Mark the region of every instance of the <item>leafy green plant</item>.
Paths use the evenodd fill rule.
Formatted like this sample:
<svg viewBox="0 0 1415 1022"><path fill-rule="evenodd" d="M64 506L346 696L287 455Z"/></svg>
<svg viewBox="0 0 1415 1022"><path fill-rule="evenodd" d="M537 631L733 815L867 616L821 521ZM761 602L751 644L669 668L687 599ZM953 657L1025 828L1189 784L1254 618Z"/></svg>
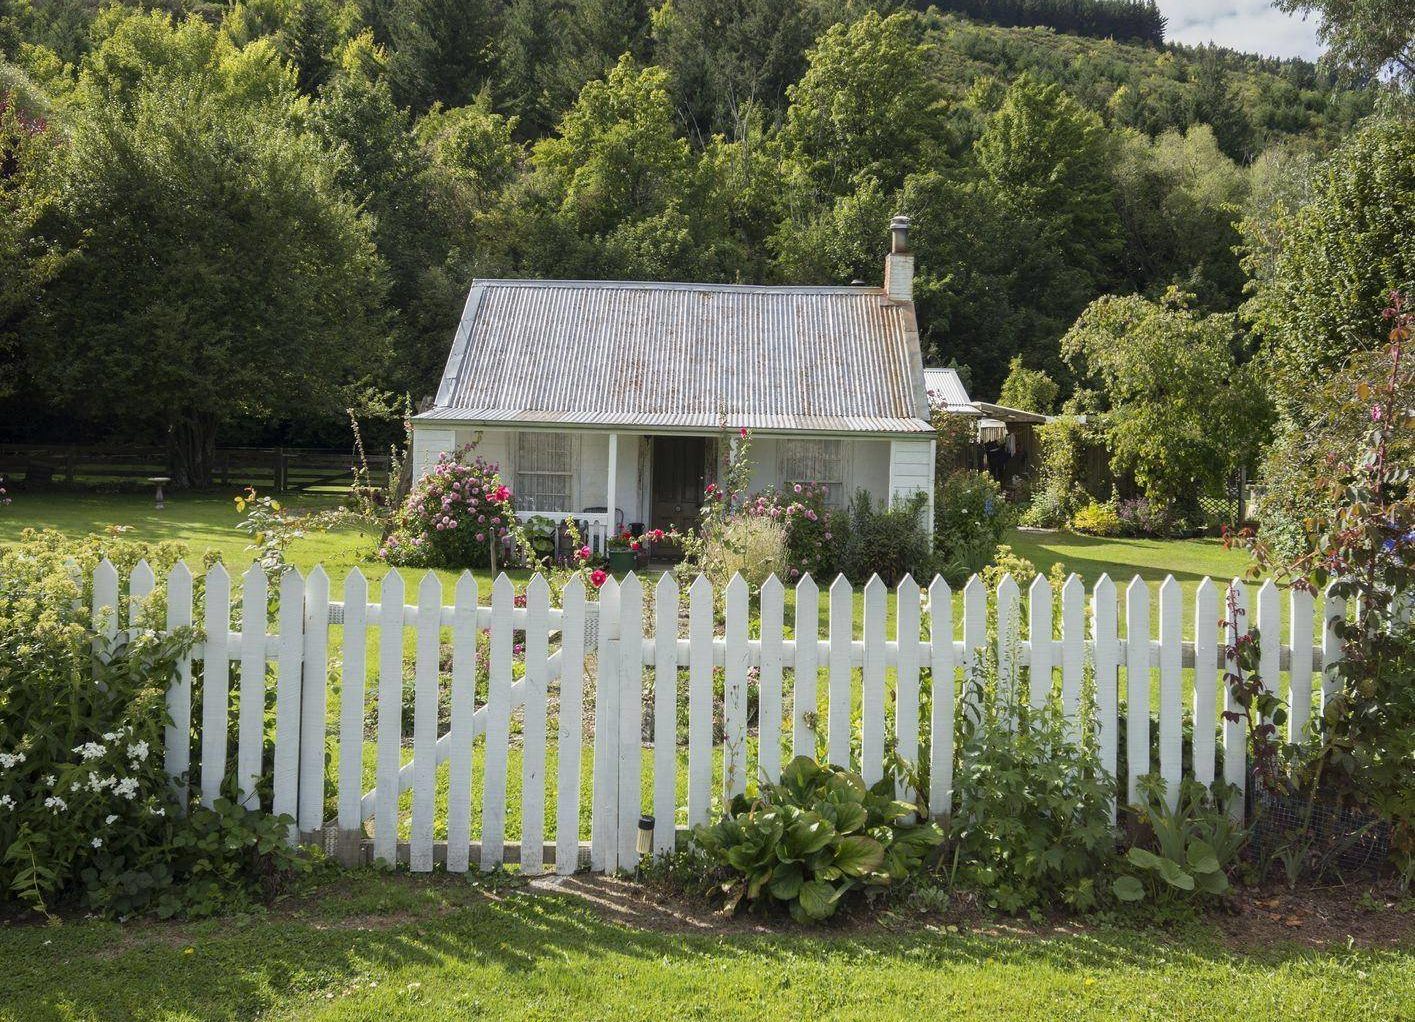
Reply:
<svg viewBox="0 0 1415 1022"><path fill-rule="evenodd" d="M907 878L920 868L928 851L942 842L943 834L934 822L917 822L912 805L894 799L891 777L868 788L859 774L802 756L787 765L778 784L764 784L757 798L736 797L723 821L694 830L694 841L711 860L729 867L734 875L721 885L731 911L743 901L784 903L796 921L820 921L833 915L846 895L856 889L882 889Z"/></svg>
<svg viewBox="0 0 1415 1022"><path fill-rule="evenodd" d="M961 581L990 563L1012 518L1000 485L987 473L961 469L949 475L938 488L935 517L935 550L945 565L945 575L952 581Z"/></svg>
<svg viewBox="0 0 1415 1022"><path fill-rule="evenodd" d="M1092 500L1073 513L1070 524L1073 531L1083 534L1104 537L1111 537L1120 535L1122 531L1122 523L1116 508L1112 504Z"/></svg>
<svg viewBox="0 0 1415 1022"><path fill-rule="evenodd" d="M1142 780L1143 803L1133 807L1140 823L1148 830L1149 841L1129 847L1124 860L1129 869L1112 880L1112 891L1121 902L1149 902L1159 905L1175 901L1199 901L1224 894L1229 888L1228 871L1235 863L1248 838L1248 829L1235 822L1205 787L1190 779L1182 780L1175 806L1170 808L1166 799L1164 781L1152 774Z"/></svg>
<svg viewBox="0 0 1415 1022"><path fill-rule="evenodd" d="M889 585L895 585L907 572L925 578L931 558L928 533L923 522L927 501L927 494L917 493L910 499L888 508L874 505L868 492L860 489L851 502L846 516L845 537L841 552L841 569L853 582L862 583L876 573Z"/></svg>
<svg viewBox="0 0 1415 1022"><path fill-rule="evenodd" d="M1098 889L1097 878L1105 876L1117 859L1116 836L1110 815L1116 782L1102 766L1095 733L1088 729L1076 735L1055 698L1038 708L1028 706L1025 685L1011 685L999 679L995 654L985 654L965 689L955 781L958 808L952 818L949 836L952 845L954 884L977 891L988 906L1010 913L1039 910L1058 901L1083 912L1099 907L1104 892ZM1081 719L1091 719L1092 694L1088 685L1082 700Z"/></svg>

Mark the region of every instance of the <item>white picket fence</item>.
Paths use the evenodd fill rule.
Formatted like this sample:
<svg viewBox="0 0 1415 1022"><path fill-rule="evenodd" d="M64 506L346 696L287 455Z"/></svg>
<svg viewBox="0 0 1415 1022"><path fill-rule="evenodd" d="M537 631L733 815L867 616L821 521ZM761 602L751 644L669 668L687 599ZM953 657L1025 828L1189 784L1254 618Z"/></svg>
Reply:
<svg viewBox="0 0 1415 1022"><path fill-rule="evenodd" d="M1247 585L1235 580L1226 592L1206 578L1196 590L1192 639L1183 638L1182 587L1170 576L1158 588L1157 609L1149 586L1137 576L1122 593L1103 575L1089 594L1074 574L1061 588L1059 638L1054 638L1052 586L1040 575L1028 587L1027 635L1020 635L1021 593L1009 576L991 594L976 576L963 587L959 622L949 586L937 577L924 595L909 577L897 587L894 635L887 634L888 590L877 577L865 586L858 639L851 584L842 576L829 587L824 636L817 583L805 576L795 587L793 628L786 629L786 588L773 576L761 590L754 638L748 586L738 577L727 586L718 615L710 582L698 576L683 594L672 574L660 575L647 602L642 579L631 574L590 594L572 580L555 608L545 578L531 578L521 607L509 577L497 576L485 606L477 579L464 573L448 606L439 577L425 573L410 604L399 572L386 574L376 603L356 568L335 602L322 566L303 577L292 569L280 579L275 630L270 632L267 578L255 565L241 579L239 630L232 630L232 581L219 563L204 576L199 641L168 692L167 767L174 776L189 772L204 803L215 801L226 773L231 664L240 666L234 762L242 799L256 806L263 771L273 772L272 810L297 820L294 839L321 840L348 861L405 859L418 872L441 860L451 872L517 862L524 871L572 870L632 868L644 801L653 807L655 852L672 848L682 824L697 825L756 778L777 776L786 753L815 755L819 730L832 763L858 762L867 782L880 780L889 750L913 762L928 735L931 815L951 812L958 695L988 641L988 602L995 601L998 675L1019 682L1025 665L1031 703L1058 697L1075 726L1094 725L1105 765L1117 768L1121 682L1124 677L1128 773L1121 796L1135 799L1138 779L1150 771L1150 713L1158 712L1158 768L1174 798L1181 778L1184 669L1192 669L1192 776L1206 784L1214 780L1218 713L1225 698L1222 619L1238 606L1237 628L1260 627L1261 677L1271 687L1286 673L1290 733L1297 736L1330 694L1329 681L1313 686L1339 651L1331 622L1346 608L1328 593L1321 647L1314 647L1314 599L1309 593L1290 592L1287 643L1282 641L1282 593L1269 581L1257 590L1253 614ZM116 635L121 579L106 560L95 571L92 602L100 630ZM166 622L173 629L194 622L193 574L179 562L166 582ZM375 785L363 789L370 633L376 633ZM513 842L506 835L509 752L517 713L521 756L520 829ZM588 709L593 711L590 842L580 846L582 738ZM1246 772L1242 725L1222 723L1224 778L1242 789ZM414 699L410 761L403 762L405 634L411 628ZM686 674L686 814L677 795L679 698ZM145 561L129 577L130 627L156 582ZM325 743L338 736L337 810L326 817ZM275 667L274 761L263 762L268 664ZM473 747L482 747L480 832L472 835ZM443 841L434 841L439 766L448 763ZM1083 679L1088 660L1095 676L1094 720L1079 720ZM749 670L758 685L757 741L749 741ZM409 839L398 841L399 799L412 790ZM193 661L200 666L202 719L192 726ZM929 720L920 719L923 672L950 684L932 684ZM714 785L714 714L721 709L721 767ZM327 722L332 677L339 679L337 730ZM555 841L546 842L547 791L555 793ZM343 628L336 663L331 662L330 625ZM555 735L546 734L550 694L559 710ZM548 741L555 742L556 776L546 777ZM489 654L479 667L477 638L489 632ZM715 707L714 668L723 671L722 704ZM1151 669L1159 671L1159 706L1151 706ZM451 719L443 731L438 708L446 691ZM852 740L852 710L858 698L860 740ZM450 638L450 671L442 668L444 640ZM1159 615L1158 639L1151 639L1151 609ZM643 749L652 748L647 782Z"/></svg>

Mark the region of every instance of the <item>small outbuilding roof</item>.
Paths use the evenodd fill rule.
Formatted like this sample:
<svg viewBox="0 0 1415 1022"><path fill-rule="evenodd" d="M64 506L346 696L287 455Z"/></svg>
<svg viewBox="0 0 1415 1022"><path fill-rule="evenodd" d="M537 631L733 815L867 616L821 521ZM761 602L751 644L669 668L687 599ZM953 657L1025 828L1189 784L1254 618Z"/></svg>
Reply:
<svg viewBox="0 0 1415 1022"><path fill-rule="evenodd" d="M978 415L978 410L969 397L956 369L943 367L939 368L925 368L924 373L926 391L931 405L938 407L947 412L969 415Z"/></svg>
<svg viewBox="0 0 1415 1022"><path fill-rule="evenodd" d="M417 421L465 424L552 424L567 427L624 427L686 432L747 428L768 432L855 433L927 433L931 430L913 302L892 300L878 287L773 287L688 283L480 280L473 283L433 408L417 416Z"/></svg>

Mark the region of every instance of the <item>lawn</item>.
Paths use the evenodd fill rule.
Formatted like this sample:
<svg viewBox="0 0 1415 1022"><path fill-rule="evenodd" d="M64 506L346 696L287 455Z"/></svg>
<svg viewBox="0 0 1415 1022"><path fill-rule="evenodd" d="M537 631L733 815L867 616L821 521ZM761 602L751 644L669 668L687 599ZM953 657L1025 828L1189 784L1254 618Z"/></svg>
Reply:
<svg viewBox="0 0 1415 1022"><path fill-rule="evenodd" d="M668 928L622 885L591 888L625 892L618 915L607 915L579 897L473 884L439 875L421 879L364 872L342 876L307 896L264 913L183 925L76 920L59 927L16 925L0 929L0 1020L387 1020L410 1019L570 1020L787 1019L1114 1020L1395 1020L1415 1013L1415 951L1411 947L1310 949L1290 941L1236 949L1204 925L1170 933L1116 930L1005 935L1007 926L949 932L940 926L751 933L745 927L691 932L682 923ZM627 924L624 917L649 915L656 929Z"/></svg>

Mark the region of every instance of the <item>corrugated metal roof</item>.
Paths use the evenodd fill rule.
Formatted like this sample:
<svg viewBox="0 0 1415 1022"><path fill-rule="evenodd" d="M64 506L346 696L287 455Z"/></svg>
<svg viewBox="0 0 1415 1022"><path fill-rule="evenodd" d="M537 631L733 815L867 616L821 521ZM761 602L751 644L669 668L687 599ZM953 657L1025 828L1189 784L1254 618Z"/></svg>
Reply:
<svg viewBox="0 0 1415 1022"><path fill-rule="evenodd" d="M922 369L912 305L887 300L879 287L772 287L671 283L480 280L473 284L434 409L418 417L420 421L513 422L712 430L745 427L765 430L827 432L921 432L929 430Z"/></svg>
<svg viewBox="0 0 1415 1022"><path fill-rule="evenodd" d="M978 414L978 410L967 394L957 370L950 368L924 368L925 385L931 404L939 405L947 411L965 414Z"/></svg>

